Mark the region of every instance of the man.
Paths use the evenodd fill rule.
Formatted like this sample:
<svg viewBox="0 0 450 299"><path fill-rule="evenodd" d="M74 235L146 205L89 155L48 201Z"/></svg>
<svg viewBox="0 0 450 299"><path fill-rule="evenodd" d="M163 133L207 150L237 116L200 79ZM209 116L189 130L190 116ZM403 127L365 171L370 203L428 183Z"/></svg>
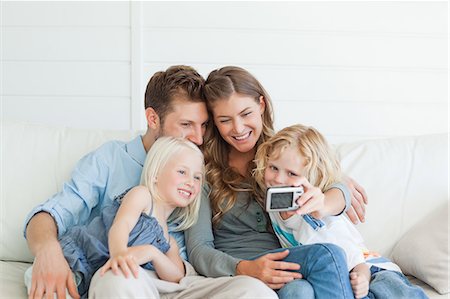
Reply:
<svg viewBox="0 0 450 299"><path fill-rule="evenodd" d="M31 211L26 220L25 234L30 250L35 256L33 267L28 270L26 276L29 298L53 298L54 293L60 298L66 298L66 289L72 298L79 298L73 275L63 255L58 239L70 226L87 224L107 205L111 204L113 199L131 187L138 185L146 153L159 136L183 136L199 146L203 144L203 139L208 121L208 115L202 94L204 79L192 68L185 66L173 66L163 72L157 72L149 81L145 95L145 112L147 123L147 132L128 143L115 141L109 142L82 158L77 164L70 180L65 183L61 191ZM190 265L186 264L187 275L178 285L158 280L154 272L141 269L137 278L126 279L123 275L113 275L110 270L103 278L96 274L92 280L90 296L100 298L126 298L135 297L158 298L161 291L171 298L232 297L276 297L275 293L258 280L244 276L216 278L206 278L194 275ZM184 237L182 233L174 234L180 248L184 248Z"/></svg>

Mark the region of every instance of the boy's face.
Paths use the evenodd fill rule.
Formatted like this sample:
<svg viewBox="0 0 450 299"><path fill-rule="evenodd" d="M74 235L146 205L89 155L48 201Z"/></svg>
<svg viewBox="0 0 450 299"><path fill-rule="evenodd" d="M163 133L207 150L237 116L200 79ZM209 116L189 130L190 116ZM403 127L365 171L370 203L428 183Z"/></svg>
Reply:
<svg viewBox="0 0 450 299"><path fill-rule="evenodd" d="M172 111L165 116L163 126L160 133L161 136L165 136L182 137L187 139L199 146L203 144L203 137L206 131L206 127L208 122L208 114L205 102L192 102L182 99L177 99L172 102Z"/></svg>
<svg viewBox="0 0 450 299"><path fill-rule="evenodd" d="M300 179L303 174L306 163L305 159L298 151L298 150L292 147L287 147L276 159L272 157L269 158L265 169L264 177L265 183L267 187L282 186L299 186Z"/></svg>

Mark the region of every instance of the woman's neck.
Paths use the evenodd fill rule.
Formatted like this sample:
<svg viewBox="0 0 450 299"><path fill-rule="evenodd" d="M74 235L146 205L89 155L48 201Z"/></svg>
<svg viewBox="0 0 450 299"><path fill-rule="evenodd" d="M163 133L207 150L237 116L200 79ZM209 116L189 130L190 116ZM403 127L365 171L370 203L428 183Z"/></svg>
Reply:
<svg viewBox="0 0 450 299"><path fill-rule="evenodd" d="M238 172L240 174L245 177L247 177L248 173L248 167L250 162L254 159L256 150L257 149L253 149L245 153L240 152L236 150L233 148L231 148L228 158L229 158L229 166L235 168Z"/></svg>

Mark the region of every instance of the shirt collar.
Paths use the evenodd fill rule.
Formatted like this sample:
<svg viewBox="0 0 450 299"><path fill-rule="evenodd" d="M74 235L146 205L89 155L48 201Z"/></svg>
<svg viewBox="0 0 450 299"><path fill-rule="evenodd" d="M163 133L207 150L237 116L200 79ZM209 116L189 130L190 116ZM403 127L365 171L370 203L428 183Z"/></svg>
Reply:
<svg viewBox="0 0 450 299"><path fill-rule="evenodd" d="M126 149L130 156L137 162L142 166L143 166L146 158L146 152L143 143L142 138L140 135L126 144Z"/></svg>

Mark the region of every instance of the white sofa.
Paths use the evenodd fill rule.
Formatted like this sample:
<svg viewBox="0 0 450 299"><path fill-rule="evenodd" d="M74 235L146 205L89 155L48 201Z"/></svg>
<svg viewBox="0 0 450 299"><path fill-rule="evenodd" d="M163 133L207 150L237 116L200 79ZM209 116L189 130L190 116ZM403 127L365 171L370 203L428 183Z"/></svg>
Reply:
<svg viewBox="0 0 450 299"><path fill-rule="evenodd" d="M369 247L397 261L403 269L405 273L415 275L411 280L424 288L430 298L447 298L448 295L439 294L436 289L443 293L448 292L448 267L449 263L448 242L448 134L398 138L367 141L336 145L345 172L364 186L369 196L366 223L357 226L364 236ZM75 163L86 153L96 148L103 143L111 139L128 140L139 133L131 131L118 131L84 130L17 123L1 122L1 169L0 276L1 298L26 298L26 290L23 283L23 273L33 260L23 236L23 222L26 215L36 204L45 200L60 189L63 182L68 178Z"/></svg>

